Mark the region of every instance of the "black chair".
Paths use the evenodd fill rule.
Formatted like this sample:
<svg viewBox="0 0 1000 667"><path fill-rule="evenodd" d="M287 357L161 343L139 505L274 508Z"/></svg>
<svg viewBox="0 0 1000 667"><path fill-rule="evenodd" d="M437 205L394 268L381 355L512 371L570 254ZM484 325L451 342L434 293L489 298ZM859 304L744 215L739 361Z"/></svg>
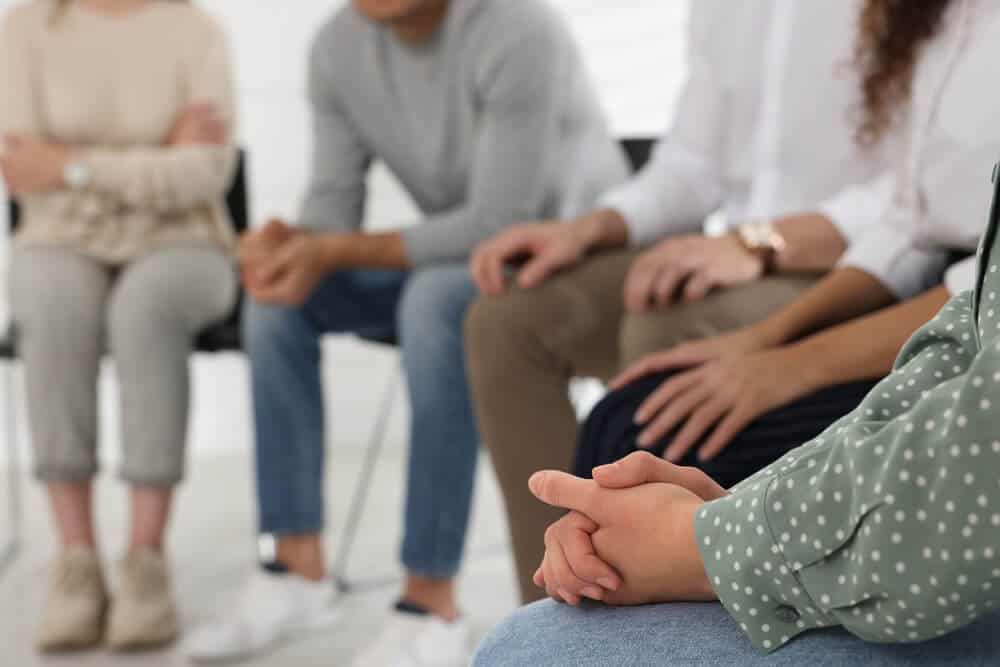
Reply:
<svg viewBox="0 0 1000 667"><path fill-rule="evenodd" d="M14 399L13 364L18 359L16 329L12 324L0 339L0 363L4 362L4 370L6 389L6 424L8 455L8 507L11 534L0 550L0 573L4 572L16 557L21 545L22 535L22 515L19 467L20 450L17 439L16 408ZM208 328L197 337L194 351L209 353L241 351L240 320L240 303L237 303L232 312L224 321ZM226 204L235 229L240 235L249 228L250 213L247 178L247 157L245 151L240 151L233 182L226 196ZM12 237L21 222L21 213L18 205L13 199L8 202L9 228Z"/></svg>

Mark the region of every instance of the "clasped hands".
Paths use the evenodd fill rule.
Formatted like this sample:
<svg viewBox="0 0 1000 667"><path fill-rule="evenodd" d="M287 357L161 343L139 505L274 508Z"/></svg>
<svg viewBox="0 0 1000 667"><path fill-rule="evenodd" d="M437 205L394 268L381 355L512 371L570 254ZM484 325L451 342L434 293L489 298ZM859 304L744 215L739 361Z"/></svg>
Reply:
<svg viewBox="0 0 1000 667"><path fill-rule="evenodd" d="M594 469L594 480L586 480L553 470L534 474L528 483L535 496L549 505L569 510L568 514L548 528L545 535L546 555L533 580L555 600L575 605L585 598L613 605L632 605L676 601L701 601L717 599L701 560L694 528L695 514L704 503L726 496L727 492L699 469L678 466L641 451L614 463Z"/></svg>

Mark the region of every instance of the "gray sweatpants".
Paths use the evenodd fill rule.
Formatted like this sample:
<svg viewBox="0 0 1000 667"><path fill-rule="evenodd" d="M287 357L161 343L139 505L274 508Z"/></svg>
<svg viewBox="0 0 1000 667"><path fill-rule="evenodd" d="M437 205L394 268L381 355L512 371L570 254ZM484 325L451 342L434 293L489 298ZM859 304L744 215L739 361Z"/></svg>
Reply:
<svg viewBox="0 0 1000 667"><path fill-rule="evenodd" d="M123 455L122 478L138 485L168 486L176 484L183 476L189 389L188 359L196 333L227 315L235 300L237 284L233 263L221 250L208 246L186 245L161 248L122 267L111 267L64 247L23 247L14 249L10 277L12 313L19 335L19 350L24 363L28 410L38 478L45 481L86 481L97 472L97 382L102 352L110 351L120 384Z"/></svg>

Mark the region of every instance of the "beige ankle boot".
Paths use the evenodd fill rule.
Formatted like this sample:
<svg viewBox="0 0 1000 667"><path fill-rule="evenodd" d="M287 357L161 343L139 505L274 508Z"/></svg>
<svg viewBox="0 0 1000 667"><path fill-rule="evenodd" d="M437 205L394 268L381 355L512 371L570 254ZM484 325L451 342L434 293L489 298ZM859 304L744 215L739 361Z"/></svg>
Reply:
<svg viewBox="0 0 1000 667"><path fill-rule="evenodd" d="M50 588L37 639L37 647L43 651L67 651L93 647L101 642L108 600L100 563L95 550L85 547L69 547L52 565Z"/></svg>
<svg viewBox="0 0 1000 667"><path fill-rule="evenodd" d="M162 646L175 640L179 632L179 626L176 609L173 601L166 561L162 554L149 550L141 550L129 554L122 560L119 587L113 598L107 633L107 645L114 650L137 650Z"/></svg>

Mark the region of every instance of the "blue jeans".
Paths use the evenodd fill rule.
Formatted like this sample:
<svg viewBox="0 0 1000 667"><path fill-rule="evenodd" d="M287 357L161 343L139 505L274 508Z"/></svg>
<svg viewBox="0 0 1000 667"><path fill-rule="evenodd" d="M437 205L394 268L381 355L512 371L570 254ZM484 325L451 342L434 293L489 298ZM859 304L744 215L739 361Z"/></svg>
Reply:
<svg viewBox="0 0 1000 667"><path fill-rule="evenodd" d="M475 667L565 666L580 667L648 666L667 667L713 667L733 665L743 667L844 667L903 667L983 666L1000 664L1000 614L995 613L943 638L919 644L868 644L840 629L819 630L801 636L769 655L759 654L721 605L714 603L681 603L616 609L592 603L576 609L547 600L523 608L493 631L480 647L473 662Z"/></svg>
<svg viewBox="0 0 1000 667"><path fill-rule="evenodd" d="M398 335L411 405L411 433L402 560L412 574L441 579L457 574L465 540L478 453L478 438L466 385L462 331L465 310L478 294L464 265L429 268L410 273L390 271L339 272L326 279L302 307L279 307L249 303L245 318L245 339L251 365L255 428L260 532L281 536L315 534L323 529L324 407L320 371L322 334L351 333L384 339Z"/></svg>

